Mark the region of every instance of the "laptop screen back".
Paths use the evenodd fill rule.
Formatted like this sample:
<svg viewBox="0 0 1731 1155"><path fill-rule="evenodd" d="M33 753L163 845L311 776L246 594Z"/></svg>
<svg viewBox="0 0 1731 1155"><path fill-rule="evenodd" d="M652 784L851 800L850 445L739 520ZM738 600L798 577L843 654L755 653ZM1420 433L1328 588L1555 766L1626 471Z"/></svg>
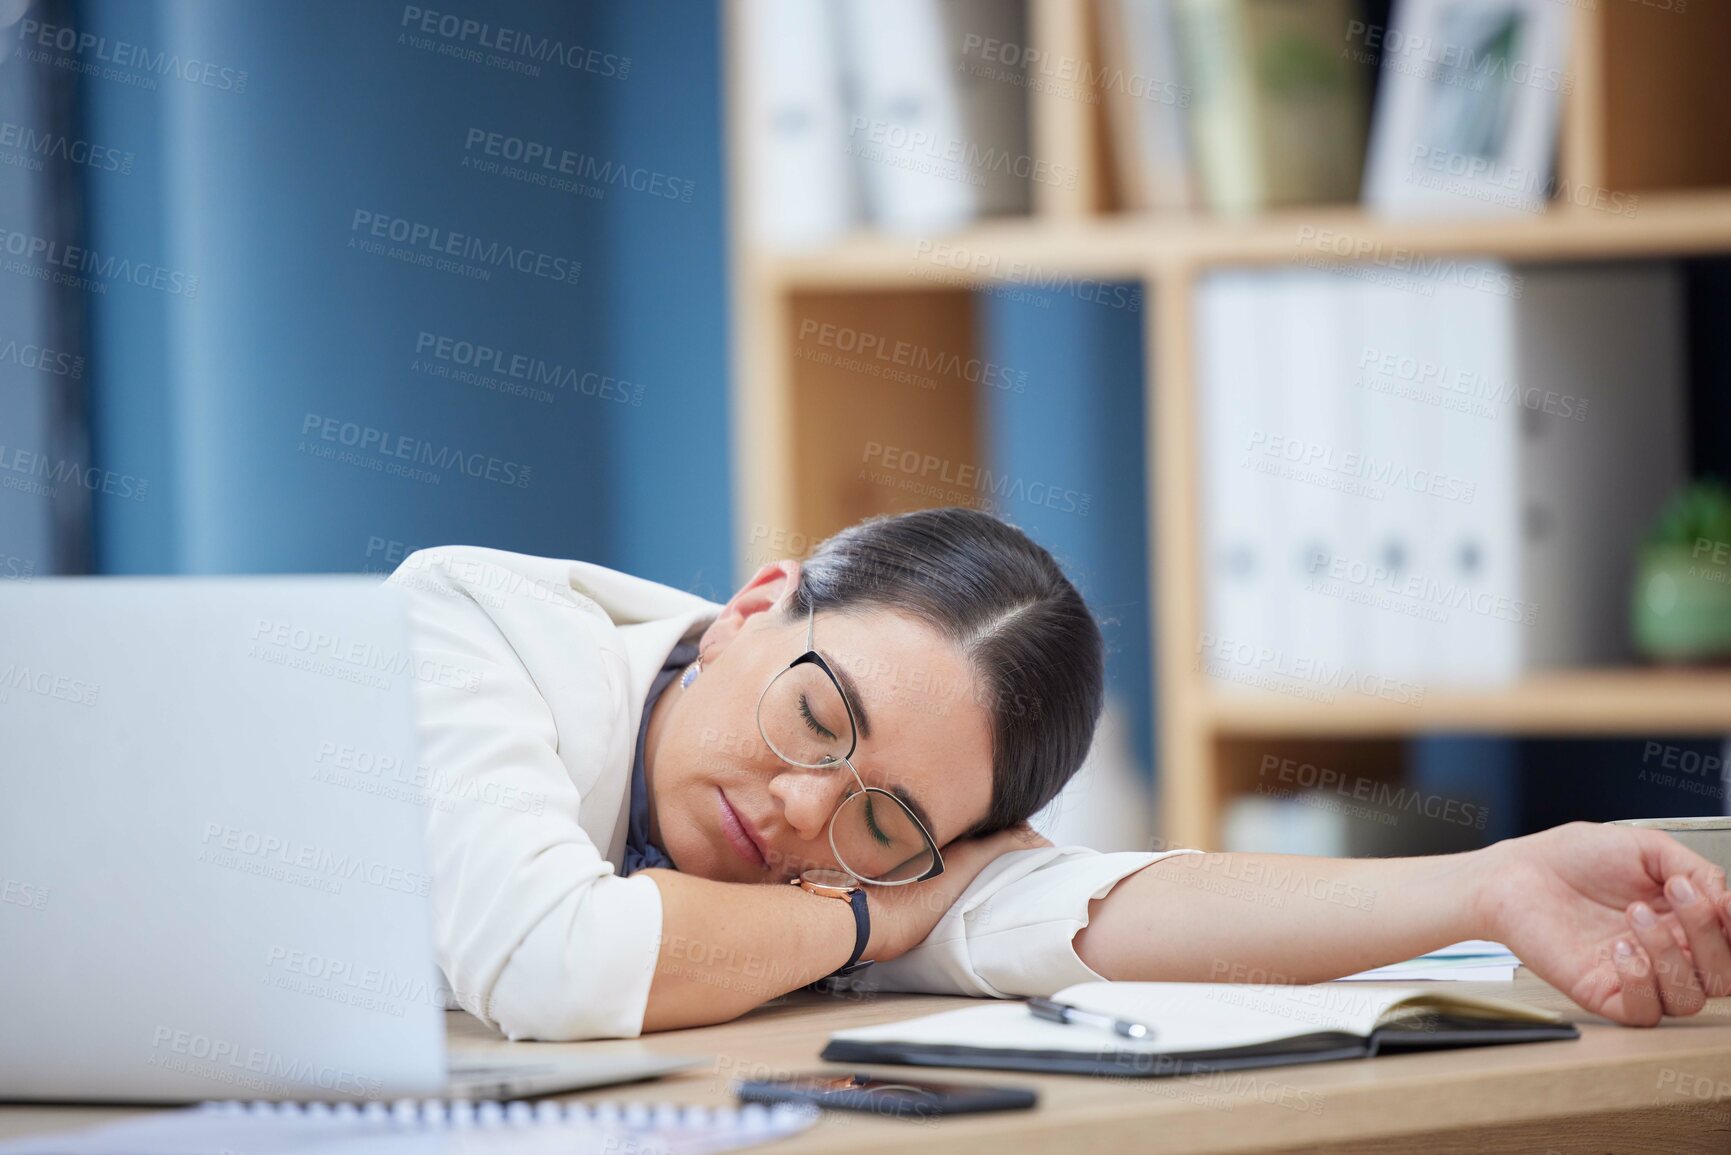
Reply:
<svg viewBox="0 0 1731 1155"><path fill-rule="evenodd" d="M0 990L6 991L7 1022L0 1034L0 1098L146 1101L245 1098L365 1099L436 1093L443 1087L443 1022L421 832L430 797L415 755L412 679L464 675L418 665L409 652L401 600L371 578L97 579L41 580L0 590L0 732L6 800L0 806Z"/></svg>

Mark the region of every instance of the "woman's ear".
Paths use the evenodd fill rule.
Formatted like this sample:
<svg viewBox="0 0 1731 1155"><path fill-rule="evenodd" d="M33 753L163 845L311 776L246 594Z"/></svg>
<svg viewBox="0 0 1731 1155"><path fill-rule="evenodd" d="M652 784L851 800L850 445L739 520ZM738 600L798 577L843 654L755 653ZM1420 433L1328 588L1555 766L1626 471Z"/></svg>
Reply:
<svg viewBox="0 0 1731 1155"><path fill-rule="evenodd" d="M782 610L799 586L801 570L798 561L786 559L765 564L728 600L721 613L703 634L699 644L705 665L715 662L732 640L740 634L751 620L760 614Z"/></svg>

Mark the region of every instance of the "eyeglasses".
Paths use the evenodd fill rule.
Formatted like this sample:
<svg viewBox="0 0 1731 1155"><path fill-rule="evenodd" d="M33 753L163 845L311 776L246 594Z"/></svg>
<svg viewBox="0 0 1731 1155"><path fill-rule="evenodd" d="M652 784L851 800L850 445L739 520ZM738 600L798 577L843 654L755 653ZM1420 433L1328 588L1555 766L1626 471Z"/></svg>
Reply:
<svg viewBox="0 0 1731 1155"><path fill-rule="evenodd" d="M809 612L805 651L771 679L760 696L756 710L758 728L767 746L784 762L802 769L824 769L845 765L858 787L841 801L829 821L828 838L838 864L859 882L882 886L906 885L931 879L945 870L937 844L923 823L892 791L866 786L851 760L858 743L854 711L828 661L813 648L815 607Z"/></svg>

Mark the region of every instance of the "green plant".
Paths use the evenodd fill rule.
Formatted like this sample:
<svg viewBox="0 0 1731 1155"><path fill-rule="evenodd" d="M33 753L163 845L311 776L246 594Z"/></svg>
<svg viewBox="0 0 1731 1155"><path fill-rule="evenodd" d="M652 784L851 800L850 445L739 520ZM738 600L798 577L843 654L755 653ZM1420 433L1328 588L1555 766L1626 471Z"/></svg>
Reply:
<svg viewBox="0 0 1731 1155"><path fill-rule="evenodd" d="M1731 657L1731 492L1721 482L1703 481L1689 485L1671 499L1656 520L1640 552L1631 605L1633 638L1638 652L1663 662L1721 661Z"/></svg>
<svg viewBox="0 0 1731 1155"><path fill-rule="evenodd" d="M1731 550L1731 490L1718 480L1703 480L1688 485L1669 500L1648 535L1646 542L1647 548L1684 547L1693 552L1704 551L1702 560L1710 560L1716 548L1722 559L1726 550Z"/></svg>

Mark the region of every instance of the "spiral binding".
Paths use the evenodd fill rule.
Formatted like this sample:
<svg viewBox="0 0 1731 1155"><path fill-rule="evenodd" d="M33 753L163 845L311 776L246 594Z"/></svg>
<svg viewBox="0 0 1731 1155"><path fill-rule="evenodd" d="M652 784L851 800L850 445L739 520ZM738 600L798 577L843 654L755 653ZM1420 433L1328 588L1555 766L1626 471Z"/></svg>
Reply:
<svg viewBox="0 0 1731 1155"><path fill-rule="evenodd" d="M557 1125L612 1130L661 1132L674 1130L711 1131L722 1129L744 1132L774 1131L805 1122L816 1110L805 1105L748 1103L737 1107L613 1101L563 1103L551 1100L525 1101L402 1099L388 1104L381 1102L212 1101L200 1105L204 1111L224 1117L386 1125L392 1130Z"/></svg>

